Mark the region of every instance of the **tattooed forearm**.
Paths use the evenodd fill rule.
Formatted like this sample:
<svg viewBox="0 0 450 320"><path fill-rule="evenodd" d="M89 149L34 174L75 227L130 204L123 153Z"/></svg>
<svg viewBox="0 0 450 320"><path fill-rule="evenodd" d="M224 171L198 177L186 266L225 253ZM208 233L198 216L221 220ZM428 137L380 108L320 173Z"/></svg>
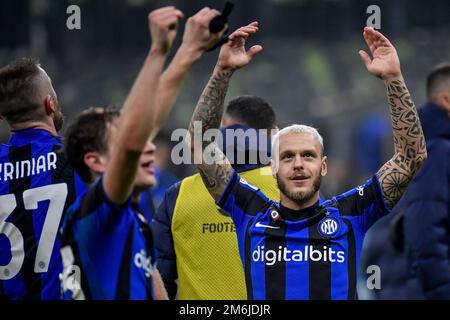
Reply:
<svg viewBox="0 0 450 320"><path fill-rule="evenodd" d="M232 175L232 169L230 164L217 145L214 149L216 162L209 164L204 160L204 150L210 142L201 140L200 146L195 145L194 140L195 135L201 137L207 130L219 127L222 117L224 101L232 71L220 71L214 73L203 92L200 98L191 120L189 127L190 138L188 138L188 142L194 155L196 165L204 182L207 189L216 200L220 197Z"/></svg>
<svg viewBox="0 0 450 320"><path fill-rule="evenodd" d="M406 190L413 176L408 173L403 169L398 166L395 161L391 159L381 168L377 174L382 188L384 199L387 205L392 209L398 201Z"/></svg>
<svg viewBox="0 0 450 320"><path fill-rule="evenodd" d="M406 169L414 171L420 166L426 156L426 149L424 137L418 115L418 113L402 78L398 79L387 81L386 86L388 99L391 109L391 116L393 129L395 152L401 156L397 159L399 165Z"/></svg>
<svg viewBox="0 0 450 320"><path fill-rule="evenodd" d="M204 182L206 187L209 191L216 198L217 193L217 198L221 196L222 191L221 186L225 187L232 175L232 171L230 166L225 164L218 164L214 165L198 165L197 167Z"/></svg>
<svg viewBox="0 0 450 320"><path fill-rule="evenodd" d="M385 84L390 107L393 132L395 153L392 159L387 162L377 173L383 192L384 197L388 205L393 207L400 198L417 171L427 156L425 141L417 111L411 98L403 79L402 77L390 80L386 80Z"/></svg>
<svg viewBox="0 0 450 320"><path fill-rule="evenodd" d="M189 127L189 131L193 136L194 132L194 121L201 121L201 128L203 132L212 128L218 128L220 124L222 116L224 100L232 73L231 71L219 71L212 76L202 94L192 117Z"/></svg>

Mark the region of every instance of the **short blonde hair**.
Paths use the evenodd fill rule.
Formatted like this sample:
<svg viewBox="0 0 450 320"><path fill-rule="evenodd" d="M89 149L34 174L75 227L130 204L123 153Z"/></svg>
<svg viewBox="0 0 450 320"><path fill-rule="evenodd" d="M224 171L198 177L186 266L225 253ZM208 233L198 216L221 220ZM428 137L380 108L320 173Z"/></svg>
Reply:
<svg viewBox="0 0 450 320"><path fill-rule="evenodd" d="M297 124L292 125L284 128L277 132L272 138L272 158L275 153L274 151L278 146L279 140L281 136L290 133L304 133L309 134L315 136L318 140L322 148L322 153L324 149L323 139L316 128L310 126Z"/></svg>

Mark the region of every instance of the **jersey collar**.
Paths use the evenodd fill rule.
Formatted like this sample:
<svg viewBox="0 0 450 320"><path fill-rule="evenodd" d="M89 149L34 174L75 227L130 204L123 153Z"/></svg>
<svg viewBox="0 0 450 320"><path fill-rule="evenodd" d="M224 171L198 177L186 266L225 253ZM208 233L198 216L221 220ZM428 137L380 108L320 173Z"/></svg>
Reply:
<svg viewBox="0 0 450 320"><path fill-rule="evenodd" d="M55 136L49 132L45 130L39 129L26 129L24 130L14 131L8 143L9 144L17 146L18 145L22 145L27 144L31 142L48 142L53 141L62 142L62 138L58 136Z"/></svg>
<svg viewBox="0 0 450 320"><path fill-rule="evenodd" d="M283 219L292 221L301 220L307 219L313 216L319 211L320 211L321 207L317 201L315 204L309 207L300 210L296 210L285 207L280 203L279 206L279 212Z"/></svg>
<svg viewBox="0 0 450 320"><path fill-rule="evenodd" d="M272 207L276 212L279 212L280 218L279 220L286 221L310 221L307 223L312 223L321 219L325 216L330 215L329 207L337 208L337 203L335 199L324 201L320 195L318 202L311 206L300 210L295 210L282 206L281 203L276 203L272 202L269 206L269 213Z"/></svg>

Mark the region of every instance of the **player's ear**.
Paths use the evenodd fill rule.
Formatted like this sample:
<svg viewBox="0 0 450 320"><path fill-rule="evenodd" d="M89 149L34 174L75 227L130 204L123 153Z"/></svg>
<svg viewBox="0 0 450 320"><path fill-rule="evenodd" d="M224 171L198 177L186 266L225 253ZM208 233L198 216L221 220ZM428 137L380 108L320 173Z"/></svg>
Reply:
<svg viewBox="0 0 450 320"><path fill-rule="evenodd" d="M436 102L439 106L443 107L448 112L450 112L450 92L443 91L437 95Z"/></svg>
<svg viewBox="0 0 450 320"><path fill-rule="evenodd" d="M270 160L271 165L271 169L273 178L275 179L277 178L277 174L279 167L279 163L273 159Z"/></svg>
<svg viewBox="0 0 450 320"><path fill-rule="evenodd" d="M327 156L323 156L322 159L321 175L324 176L326 176L327 172Z"/></svg>
<svg viewBox="0 0 450 320"><path fill-rule="evenodd" d="M231 125L232 123L233 125L232 118L225 112L222 117L221 123L220 126L221 128L225 128Z"/></svg>
<svg viewBox="0 0 450 320"><path fill-rule="evenodd" d="M51 114L55 113L56 109L55 101L54 101L53 97L49 94L45 96L44 100L44 104L45 110L47 115L51 115Z"/></svg>
<svg viewBox="0 0 450 320"><path fill-rule="evenodd" d="M104 172L106 168L106 163L105 159L100 153L96 152L88 152L84 155L83 160L85 164L93 173L98 174Z"/></svg>

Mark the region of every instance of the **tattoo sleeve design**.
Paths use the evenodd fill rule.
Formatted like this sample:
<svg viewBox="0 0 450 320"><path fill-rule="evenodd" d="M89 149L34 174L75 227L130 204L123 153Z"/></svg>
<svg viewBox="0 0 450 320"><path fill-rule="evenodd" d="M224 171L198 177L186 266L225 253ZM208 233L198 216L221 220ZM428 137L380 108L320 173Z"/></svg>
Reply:
<svg viewBox="0 0 450 320"><path fill-rule="evenodd" d="M427 156L425 141L417 111L411 98L403 79L389 80L385 83L391 114L394 142L395 154L377 173L382 189L384 198L387 204L392 208L398 201L405 191L408 185Z"/></svg>
<svg viewBox="0 0 450 320"><path fill-rule="evenodd" d="M202 138L201 150L196 150L193 140L195 135L200 135L210 129L219 127L222 117L224 100L232 73L231 71L221 71L213 75L209 81L200 98L191 120L189 127L190 138L188 142L195 157L203 160L203 152L205 148L210 142L204 142ZM214 147L214 153L216 153L216 159L220 158L220 160L210 164L205 163L205 161L199 161L202 163L195 163L198 169L207 189L215 199L220 197L232 175L232 170L231 165L217 145ZM193 126L196 121L201 121L201 127Z"/></svg>

